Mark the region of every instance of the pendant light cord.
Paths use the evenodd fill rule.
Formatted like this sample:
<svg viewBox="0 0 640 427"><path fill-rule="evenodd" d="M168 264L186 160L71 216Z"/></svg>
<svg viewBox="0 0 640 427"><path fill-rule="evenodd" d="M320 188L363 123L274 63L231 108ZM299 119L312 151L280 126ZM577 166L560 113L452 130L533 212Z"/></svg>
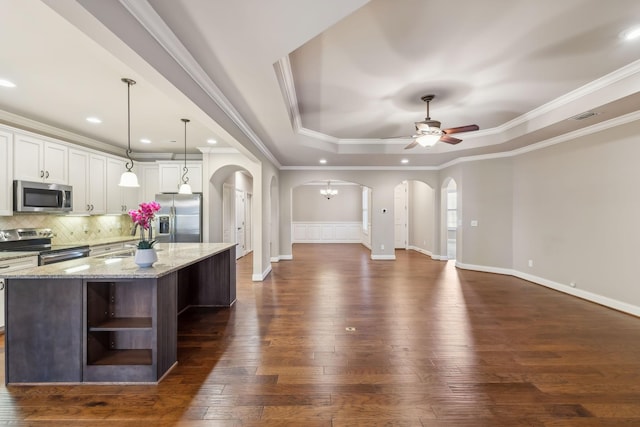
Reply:
<svg viewBox="0 0 640 427"><path fill-rule="evenodd" d="M181 119L184 123L184 165L182 179L183 184L187 184L189 180L189 178L185 175L187 175L188 169L186 165L186 151L187 135L186 137L187 131L187 123L191 120L187 119Z"/></svg>
<svg viewBox="0 0 640 427"><path fill-rule="evenodd" d="M133 80L128 78L122 78L121 80L127 84L127 107L128 127L127 125L128 133L128 147L126 152L127 158L130 160L124 165L128 172L132 172L132 169L134 165L134 162L130 155L132 153L131 146L131 128L130 121L131 123L130 102L130 86L137 83Z"/></svg>

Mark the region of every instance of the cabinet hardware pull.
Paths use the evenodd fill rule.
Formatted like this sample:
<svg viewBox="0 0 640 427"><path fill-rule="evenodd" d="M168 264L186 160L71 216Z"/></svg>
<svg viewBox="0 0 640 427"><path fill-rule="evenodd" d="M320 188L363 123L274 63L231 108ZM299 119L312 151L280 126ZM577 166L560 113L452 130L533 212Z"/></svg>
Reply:
<svg viewBox="0 0 640 427"><path fill-rule="evenodd" d="M4 290L5 286L5 284L3 280L1 281L0 282L0 291Z"/></svg>
<svg viewBox="0 0 640 427"><path fill-rule="evenodd" d="M40 177L43 178L44 178L44 172L42 169L40 172Z"/></svg>
<svg viewBox="0 0 640 427"><path fill-rule="evenodd" d="M0 266L0 269L5 269L11 267L8 265L4 266Z"/></svg>
<svg viewBox="0 0 640 427"><path fill-rule="evenodd" d="M49 173L50 172L46 171L45 176L45 178L49 178Z"/></svg>
<svg viewBox="0 0 640 427"><path fill-rule="evenodd" d="M91 209L93 212L94 208L94 206L92 203L91 205Z"/></svg>

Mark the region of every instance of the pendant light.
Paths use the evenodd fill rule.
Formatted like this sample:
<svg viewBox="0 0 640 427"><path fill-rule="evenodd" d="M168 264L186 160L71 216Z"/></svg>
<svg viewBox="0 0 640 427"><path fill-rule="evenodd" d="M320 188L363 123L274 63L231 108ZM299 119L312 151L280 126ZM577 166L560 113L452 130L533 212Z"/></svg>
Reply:
<svg viewBox="0 0 640 427"><path fill-rule="evenodd" d="M186 165L186 145L187 139L186 132L187 124L190 120L184 118L180 120L184 122L184 165L182 179L182 184L180 185L178 193L181 194L192 194L192 190L190 185L188 183L189 178L187 177L188 169Z"/></svg>
<svg viewBox="0 0 640 427"><path fill-rule="evenodd" d="M130 155L132 151L131 146L130 105L130 86L136 84L134 80L127 78L122 78L121 81L127 84L127 106L128 128L128 144L126 154L129 161L125 165L127 170L122 174L120 179L119 186L124 187L139 187L138 178L132 170L134 162Z"/></svg>

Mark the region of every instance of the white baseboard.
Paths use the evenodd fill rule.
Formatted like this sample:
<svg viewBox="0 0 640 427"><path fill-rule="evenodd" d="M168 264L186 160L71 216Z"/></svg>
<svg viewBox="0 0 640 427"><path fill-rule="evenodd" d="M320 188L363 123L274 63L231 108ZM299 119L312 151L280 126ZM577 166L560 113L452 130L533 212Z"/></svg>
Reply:
<svg viewBox="0 0 640 427"><path fill-rule="evenodd" d="M267 267L260 276L260 274L253 274L252 277L252 281L263 281L272 270L272 268L270 264L269 263Z"/></svg>
<svg viewBox="0 0 640 427"><path fill-rule="evenodd" d="M467 264L456 262L456 267L469 270L493 273L513 276L570 295L620 311L629 314L640 317L640 307L580 289L574 288L569 285L556 282L526 273L511 269Z"/></svg>
<svg viewBox="0 0 640 427"><path fill-rule="evenodd" d="M409 246L408 248L409 250L413 250L419 252L423 254L431 257L431 259L436 260L447 261L448 257L446 256L434 254L430 251L420 248L416 246Z"/></svg>
<svg viewBox="0 0 640 427"><path fill-rule="evenodd" d="M286 255L282 254L278 256L279 260L293 260L293 256L292 254L288 254Z"/></svg>
<svg viewBox="0 0 640 427"><path fill-rule="evenodd" d="M395 255L373 255L372 253L371 258L373 260L394 260L396 259Z"/></svg>

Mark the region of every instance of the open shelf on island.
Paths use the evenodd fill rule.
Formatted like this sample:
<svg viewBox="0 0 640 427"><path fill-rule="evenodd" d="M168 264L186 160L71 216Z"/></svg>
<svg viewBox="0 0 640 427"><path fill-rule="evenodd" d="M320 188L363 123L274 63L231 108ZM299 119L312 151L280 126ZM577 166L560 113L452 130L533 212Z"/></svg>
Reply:
<svg viewBox="0 0 640 427"><path fill-rule="evenodd" d="M107 331L130 330L137 330L152 329L152 317L122 317L120 318L111 318L99 323L95 325L90 325L88 328L89 331Z"/></svg>
<svg viewBox="0 0 640 427"><path fill-rule="evenodd" d="M104 352L99 359L93 362L93 365L117 365L121 366L126 365L152 365L152 350L148 349L122 349L120 350L113 350Z"/></svg>

